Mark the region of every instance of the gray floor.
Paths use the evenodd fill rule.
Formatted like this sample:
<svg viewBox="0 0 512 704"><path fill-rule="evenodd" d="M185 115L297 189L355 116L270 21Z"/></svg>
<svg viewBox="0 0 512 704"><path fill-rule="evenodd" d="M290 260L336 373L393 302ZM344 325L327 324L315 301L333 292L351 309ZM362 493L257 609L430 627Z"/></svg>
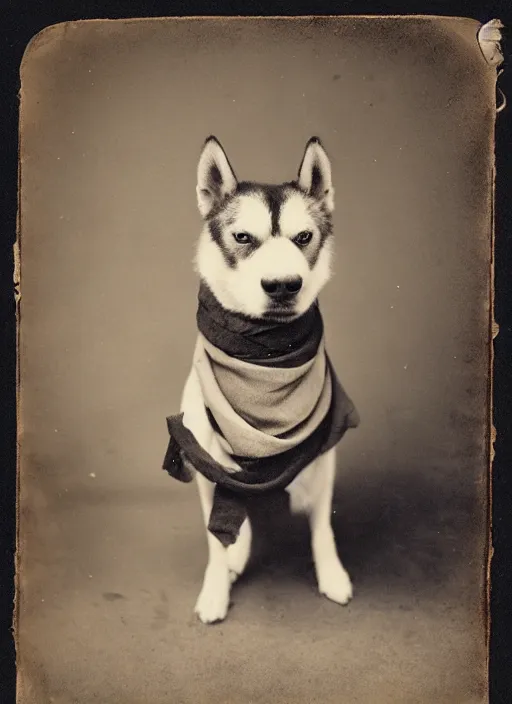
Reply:
<svg viewBox="0 0 512 704"><path fill-rule="evenodd" d="M334 505L334 522L343 559L353 578L356 598L348 607L339 607L316 594L305 521L287 514L285 499L252 507L255 536L253 559L245 577L234 587L228 621L211 627L201 625L192 614L207 554L195 487L177 484L162 472L149 487L108 487L96 476L78 491L59 489L48 512L52 520L44 526L45 560L33 566L26 592L27 605L20 626L24 649L24 702L153 704L252 703L274 702L301 703L480 704L485 701L478 565L470 563L475 541L461 541L476 510L454 484L450 493L431 482L422 484L419 475L388 472L386 484L356 477L340 478Z"/></svg>

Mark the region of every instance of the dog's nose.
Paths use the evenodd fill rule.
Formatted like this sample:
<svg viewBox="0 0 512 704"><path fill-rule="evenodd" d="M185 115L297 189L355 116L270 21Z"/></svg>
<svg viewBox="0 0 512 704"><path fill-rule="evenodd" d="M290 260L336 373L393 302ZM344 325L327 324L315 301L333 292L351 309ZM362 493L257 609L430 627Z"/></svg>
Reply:
<svg viewBox="0 0 512 704"><path fill-rule="evenodd" d="M270 298L278 300L289 299L295 296L300 291L303 281L299 275L298 277L291 277L284 279L262 279L261 284L264 291Z"/></svg>

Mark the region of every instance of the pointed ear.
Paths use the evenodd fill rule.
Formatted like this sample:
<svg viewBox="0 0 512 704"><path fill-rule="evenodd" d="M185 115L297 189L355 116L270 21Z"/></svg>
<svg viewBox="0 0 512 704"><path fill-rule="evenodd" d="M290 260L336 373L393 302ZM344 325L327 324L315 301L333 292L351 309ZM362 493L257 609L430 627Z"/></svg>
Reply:
<svg viewBox="0 0 512 704"><path fill-rule="evenodd" d="M237 180L224 151L218 140L212 136L205 141L199 161L197 173L197 185L196 190L199 209L203 217L207 217L214 207L223 201L226 196L234 192L237 186Z"/></svg>
<svg viewBox="0 0 512 704"><path fill-rule="evenodd" d="M299 169L298 180L299 187L309 195L315 198L323 203L329 212L332 212L334 208L334 191L331 179L331 167L329 159L320 141L317 137L312 137L307 143L304 155Z"/></svg>

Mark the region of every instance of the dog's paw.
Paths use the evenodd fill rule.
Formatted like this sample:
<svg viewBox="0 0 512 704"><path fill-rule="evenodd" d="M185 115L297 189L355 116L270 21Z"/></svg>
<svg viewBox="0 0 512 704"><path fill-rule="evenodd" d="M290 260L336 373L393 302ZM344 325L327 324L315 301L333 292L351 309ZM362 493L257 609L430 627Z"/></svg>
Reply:
<svg viewBox="0 0 512 704"><path fill-rule="evenodd" d="M228 612L230 595L230 585L231 581L230 574L227 570L215 570L207 569L202 589L195 606L195 612L204 624L212 624L224 620Z"/></svg>
<svg viewBox="0 0 512 704"><path fill-rule="evenodd" d="M318 585L320 593L338 604L345 605L350 601L353 595L353 589L349 575L338 560L334 560L325 565L323 565L318 575Z"/></svg>

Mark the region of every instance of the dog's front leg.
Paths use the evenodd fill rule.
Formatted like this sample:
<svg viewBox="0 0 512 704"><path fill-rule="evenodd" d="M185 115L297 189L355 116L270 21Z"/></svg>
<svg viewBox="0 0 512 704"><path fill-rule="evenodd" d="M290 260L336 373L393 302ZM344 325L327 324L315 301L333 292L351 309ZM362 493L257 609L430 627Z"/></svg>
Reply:
<svg viewBox="0 0 512 704"><path fill-rule="evenodd" d="M228 552L219 540L207 530L208 552L208 562L203 581L203 585L195 607L195 611L203 623L212 623L224 619L228 611L231 584L228 560ZM183 420L185 426L191 430L199 444L208 452L213 451L217 460L222 461L218 454L213 431L207 416L200 384L196 372L193 368L185 385L182 402ZM197 472L196 477L205 525L208 526L210 516L212 508L215 485Z"/></svg>
<svg viewBox="0 0 512 704"><path fill-rule="evenodd" d="M312 472L311 493L311 502L309 514L309 519L311 530L312 550L319 591L330 599L340 604L346 604L352 598L352 585L348 574L342 564L338 555L331 523L332 500L335 477L336 457L334 448L317 459L315 464L311 468Z"/></svg>
<svg viewBox="0 0 512 704"><path fill-rule="evenodd" d="M208 552L208 561L203 581L203 585L195 607L195 611L202 622L208 624L223 620L227 614L229 603L231 582L228 558L228 551L216 537L207 530ZM208 525L213 503L215 485L198 473L196 477L205 525Z"/></svg>

